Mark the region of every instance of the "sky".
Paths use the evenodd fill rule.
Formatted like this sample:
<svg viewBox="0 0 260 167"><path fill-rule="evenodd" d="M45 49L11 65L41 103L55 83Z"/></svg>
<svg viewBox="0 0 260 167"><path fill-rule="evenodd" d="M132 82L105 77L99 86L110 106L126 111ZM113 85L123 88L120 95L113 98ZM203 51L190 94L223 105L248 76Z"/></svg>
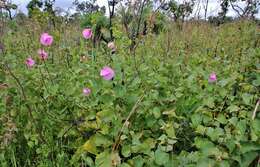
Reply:
<svg viewBox="0 0 260 167"><path fill-rule="evenodd" d="M217 15L220 10L221 10L219 0L209 0L208 13L207 15L210 16L214 15L213 16ZM75 0L56 0L55 3L55 7L59 7L64 9L66 10L71 7L72 7L72 2ZM18 5L18 10L20 10L25 13L27 13L26 5L27 5L30 0L12 0L12 2ZM101 6L106 6L107 8L107 0L97 0L97 4ZM236 14L231 8L227 14L227 16L236 16ZM202 16L204 13L204 11L202 5L200 5L201 10L200 12ZM257 16L257 18L260 18L260 11ZM176 0L180 2L184 0ZM198 7L193 11L197 11ZM243 5L243 3L240 3L240 5ZM81 1L83 0L79 0Z"/></svg>
<svg viewBox="0 0 260 167"><path fill-rule="evenodd" d="M74 0L56 0L55 3L55 7L57 7L62 8L66 10L74 5L72 5L72 4ZM18 9L25 13L27 13L26 5L31 1L29 0L12 0L12 2L18 5ZM107 0L97 0L97 4L101 6L107 6ZM82 1L84 0L80 0L78 1Z"/></svg>

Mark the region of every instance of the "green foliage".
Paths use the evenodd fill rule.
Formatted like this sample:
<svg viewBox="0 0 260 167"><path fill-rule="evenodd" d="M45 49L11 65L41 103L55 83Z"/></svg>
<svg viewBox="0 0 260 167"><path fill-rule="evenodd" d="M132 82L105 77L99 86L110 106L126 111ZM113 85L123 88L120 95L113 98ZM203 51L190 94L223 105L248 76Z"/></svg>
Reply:
<svg viewBox="0 0 260 167"><path fill-rule="evenodd" d="M29 17L33 17L31 16L36 15L32 12L38 11L42 8L43 4L44 3L40 0L31 0L28 4L27 6L28 12Z"/></svg>
<svg viewBox="0 0 260 167"><path fill-rule="evenodd" d="M176 1L175 0L171 0L168 5L169 5L169 10L172 15L173 15L175 20L183 19L191 14L193 10L194 2L194 1L189 2L185 2L180 4Z"/></svg>
<svg viewBox="0 0 260 167"><path fill-rule="evenodd" d="M108 28L109 24L109 22L107 18L107 16L106 18L102 12L96 12L91 14L87 14L83 16L82 15L81 23L81 27L97 27L95 28L93 29Z"/></svg>
<svg viewBox="0 0 260 167"><path fill-rule="evenodd" d="M9 28L3 39L5 50L1 60L0 83L0 142L0 166L74 166L107 167L113 166L126 167L141 167L145 166L154 167L162 166L167 167L177 166L184 167L233 166L244 167L256 165L259 158L260 144L260 128L259 113L253 121L251 117L260 94L259 83L260 51L256 36L259 30L253 22L238 22L230 24L224 24L217 28L206 24L196 24L188 23L181 32L174 24L165 25L165 31L157 35L151 33L137 41L139 44L134 55L129 50L129 40L119 24L115 25L115 41L117 49L116 53L111 55L106 45L101 44L99 48L93 48L91 42L81 37L82 28L78 25L61 24L59 29L51 29L48 33L54 36L54 45L44 48L49 54L48 60L44 63L38 58L37 51L40 47L39 37L42 32L39 23L34 22L17 29ZM82 26L94 28L98 26L106 27L107 21L102 14L85 15ZM115 78L111 81L104 81L100 75L100 69L107 64L115 70ZM36 65L32 68L27 68L24 63L28 55L36 60ZM208 83L208 75L214 71L218 78L216 83ZM92 91L90 96L81 95L83 87L89 87Z"/></svg>

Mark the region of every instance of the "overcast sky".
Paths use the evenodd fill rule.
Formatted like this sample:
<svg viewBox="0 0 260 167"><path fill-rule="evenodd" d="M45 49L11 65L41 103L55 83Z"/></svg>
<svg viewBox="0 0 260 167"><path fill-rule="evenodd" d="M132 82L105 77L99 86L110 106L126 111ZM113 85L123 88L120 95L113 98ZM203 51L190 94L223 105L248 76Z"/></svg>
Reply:
<svg viewBox="0 0 260 167"><path fill-rule="evenodd" d="M220 10L221 10L219 2L219 0L209 0L208 13L208 15L217 15ZM56 0L55 5L55 7L59 7L65 9L65 10L72 6L72 2L75 0ZM11 1L18 5L18 9L24 12L24 13L28 13L27 12L26 6L30 0L13 0ZM97 0L97 4L101 6L106 6L107 8L107 0ZM230 16L236 16L236 13L231 9L230 9L227 15ZM204 13L203 8L204 7L200 6L201 10L201 16ZM260 13L258 13L257 17L260 18ZM176 0L180 2L184 0ZM193 11L197 11L198 7ZM242 3L239 5L243 5L243 3ZM81 1L83 0L79 0Z"/></svg>

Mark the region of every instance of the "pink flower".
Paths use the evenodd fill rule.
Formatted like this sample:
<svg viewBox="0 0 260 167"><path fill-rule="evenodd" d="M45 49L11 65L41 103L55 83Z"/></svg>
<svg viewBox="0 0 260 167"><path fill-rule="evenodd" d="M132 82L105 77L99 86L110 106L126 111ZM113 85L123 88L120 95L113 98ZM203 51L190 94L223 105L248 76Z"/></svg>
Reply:
<svg viewBox="0 0 260 167"><path fill-rule="evenodd" d="M82 33L83 37L86 39L90 39L92 35L92 30L88 28L86 29L84 29Z"/></svg>
<svg viewBox="0 0 260 167"><path fill-rule="evenodd" d="M38 54L41 60L46 60L48 57L48 53L46 53L43 49L39 49L38 52Z"/></svg>
<svg viewBox="0 0 260 167"><path fill-rule="evenodd" d="M91 91L91 89L87 88L83 88L83 92L82 90L83 94L83 95L88 96L90 95Z"/></svg>
<svg viewBox="0 0 260 167"><path fill-rule="evenodd" d="M46 46L50 46L51 45L53 41L53 37L47 33L43 33L40 38L40 41L42 45Z"/></svg>
<svg viewBox="0 0 260 167"><path fill-rule="evenodd" d="M30 57L28 59L27 57L25 64L26 62L27 67L31 68L32 67L35 65L35 61Z"/></svg>
<svg viewBox="0 0 260 167"><path fill-rule="evenodd" d="M113 79L113 78L115 74L116 73L112 70L114 69L109 68L111 67L106 66L101 70L100 75L101 76L106 80L110 80Z"/></svg>
<svg viewBox="0 0 260 167"><path fill-rule="evenodd" d="M215 83L217 81L217 77L215 73L216 72L212 72L209 77L208 80L209 83Z"/></svg>

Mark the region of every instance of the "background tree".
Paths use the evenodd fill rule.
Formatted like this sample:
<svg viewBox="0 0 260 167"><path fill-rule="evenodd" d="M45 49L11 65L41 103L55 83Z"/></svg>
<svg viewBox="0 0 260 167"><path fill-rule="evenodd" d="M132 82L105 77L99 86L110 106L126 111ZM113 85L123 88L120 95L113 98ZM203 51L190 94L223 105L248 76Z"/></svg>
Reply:
<svg viewBox="0 0 260 167"><path fill-rule="evenodd" d="M82 28L92 28L93 32L93 45L96 46L100 43L101 40L106 42L110 41L107 39L109 38L107 34L106 36L106 32L109 32L109 27L110 27L109 23L109 19L105 16L106 8L103 6L98 6L100 5L96 4L96 0L90 0L79 2L78 0L74 0L73 4L76 8L77 13L73 15L76 17L79 17L80 19L81 24Z"/></svg>
<svg viewBox="0 0 260 167"><path fill-rule="evenodd" d="M237 13L240 18L246 18L253 19L255 18L255 14L259 13L258 12L259 7L260 5L260 1L258 0L230 0L230 4L233 10ZM238 5L238 3L243 3L244 2L245 4L244 8L242 5Z"/></svg>
<svg viewBox="0 0 260 167"><path fill-rule="evenodd" d="M113 36L113 32L112 19L114 18L115 12L115 6L118 4L119 0L108 0L108 4L109 16L109 25L110 37L110 41L113 41L114 37Z"/></svg>
<svg viewBox="0 0 260 167"><path fill-rule="evenodd" d="M204 0L204 5L203 5L205 13L204 11L204 19L206 20L207 19L207 15L208 9L209 0Z"/></svg>
<svg viewBox="0 0 260 167"><path fill-rule="evenodd" d="M54 7L55 0L45 0L44 2L44 6L43 10L45 13L46 11L49 17L49 23L51 23L55 28L55 16L56 18Z"/></svg>
<svg viewBox="0 0 260 167"><path fill-rule="evenodd" d="M8 15L10 19L11 21L12 19L12 15L11 10L13 10L17 9L17 5L13 3L10 1L4 0L0 0L0 5L1 15L3 15L3 10L7 11Z"/></svg>
<svg viewBox="0 0 260 167"><path fill-rule="evenodd" d="M226 17L226 15L228 11L229 4L229 0L222 0L220 5L221 7L221 12L218 13L219 18L220 22L220 23L224 23L224 21Z"/></svg>
<svg viewBox="0 0 260 167"><path fill-rule="evenodd" d="M193 11L194 6L195 2L194 0L188 1L183 1L183 3L178 3L178 2L174 0L170 0L163 8L166 12L170 18L172 18L175 22L179 23L180 20L182 23L184 22L185 18L189 17ZM180 29L182 26L182 24L180 24L179 25Z"/></svg>
<svg viewBox="0 0 260 167"><path fill-rule="evenodd" d="M55 16L54 6L55 0L45 0L44 3L44 9L42 9L50 14Z"/></svg>
<svg viewBox="0 0 260 167"><path fill-rule="evenodd" d="M94 12L101 11L105 13L105 8L104 6L100 7L100 6L96 4L96 0L88 0L80 2L79 0L75 0L73 3L74 6L76 6L76 11L83 15L84 14L89 14Z"/></svg>
<svg viewBox="0 0 260 167"><path fill-rule="evenodd" d="M153 1L145 0L137 0L135 1L128 1L120 2L119 13L118 11L119 15L121 22L125 29L128 37L131 41L130 51L131 50L133 51L136 46L137 42L137 38L143 33L144 35L147 29L147 21L152 10Z"/></svg>
<svg viewBox="0 0 260 167"><path fill-rule="evenodd" d="M43 2L40 0L32 0L28 3L27 8L28 12L28 16L31 18L32 17L34 12L38 12L42 10L41 9L43 6Z"/></svg>

